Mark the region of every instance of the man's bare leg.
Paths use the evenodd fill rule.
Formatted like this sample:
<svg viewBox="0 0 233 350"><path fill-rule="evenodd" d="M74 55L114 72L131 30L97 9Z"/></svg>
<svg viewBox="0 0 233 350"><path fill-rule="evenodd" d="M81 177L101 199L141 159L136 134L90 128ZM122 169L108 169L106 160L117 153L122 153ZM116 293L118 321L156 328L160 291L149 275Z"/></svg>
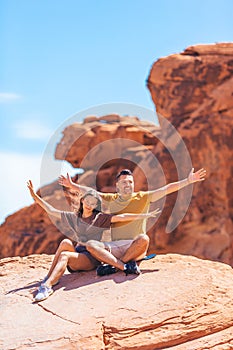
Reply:
<svg viewBox="0 0 233 350"><path fill-rule="evenodd" d="M115 267L123 271L124 269L124 263L120 260L118 259L108 251L105 248L105 247L104 243L96 241L88 241L86 244L86 248L90 253L90 254L98 260Z"/></svg>
<svg viewBox="0 0 233 350"><path fill-rule="evenodd" d="M96 259L105 263L113 266L123 271L125 263L126 263L132 260L139 260L145 256L149 245L149 238L146 234L141 234L135 239L131 245L120 259L116 258L115 256L105 249L104 243L96 241L90 241L86 243L86 248Z"/></svg>
<svg viewBox="0 0 233 350"><path fill-rule="evenodd" d="M141 259L145 256L148 249L149 243L149 238L148 236L144 234L140 234L132 243L125 253L121 258L121 261L125 263L126 263L132 260L136 261Z"/></svg>

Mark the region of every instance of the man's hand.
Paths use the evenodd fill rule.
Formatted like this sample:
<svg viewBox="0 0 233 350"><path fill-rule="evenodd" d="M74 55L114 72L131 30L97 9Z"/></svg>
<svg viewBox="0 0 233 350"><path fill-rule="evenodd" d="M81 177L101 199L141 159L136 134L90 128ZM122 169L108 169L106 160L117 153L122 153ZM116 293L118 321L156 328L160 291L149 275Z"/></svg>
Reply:
<svg viewBox="0 0 233 350"><path fill-rule="evenodd" d="M196 172L194 174L194 169L193 167L190 173L189 172L188 179L189 183L194 183L200 181L204 181L205 179L206 174L206 170L203 168L202 168Z"/></svg>
<svg viewBox="0 0 233 350"><path fill-rule="evenodd" d="M79 195L82 195L91 190L93 190L89 187L80 185L72 181L72 180L69 174L67 172L67 176L60 175L58 179L58 182L60 185L65 187L68 188L73 191L79 193ZM101 195L100 191L99 193L98 191L99 195Z"/></svg>
<svg viewBox="0 0 233 350"><path fill-rule="evenodd" d="M67 172L67 177L65 177L62 175L59 176L58 183L62 186L69 188L72 188L72 185L73 183L69 174Z"/></svg>
<svg viewBox="0 0 233 350"><path fill-rule="evenodd" d="M159 208L158 208L149 213L151 217L155 217L162 212L161 211Z"/></svg>

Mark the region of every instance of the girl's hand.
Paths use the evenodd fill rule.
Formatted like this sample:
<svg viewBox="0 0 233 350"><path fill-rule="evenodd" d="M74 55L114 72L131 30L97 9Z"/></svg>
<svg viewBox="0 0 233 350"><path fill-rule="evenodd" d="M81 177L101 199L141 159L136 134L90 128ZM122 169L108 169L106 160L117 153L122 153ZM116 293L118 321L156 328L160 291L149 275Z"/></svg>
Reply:
<svg viewBox="0 0 233 350"><path fill-rule="evenodd" d="M32 182L33 181L29 180L27 182L27 186L29 190L32 197L34 198L35 194Z"/></svg>

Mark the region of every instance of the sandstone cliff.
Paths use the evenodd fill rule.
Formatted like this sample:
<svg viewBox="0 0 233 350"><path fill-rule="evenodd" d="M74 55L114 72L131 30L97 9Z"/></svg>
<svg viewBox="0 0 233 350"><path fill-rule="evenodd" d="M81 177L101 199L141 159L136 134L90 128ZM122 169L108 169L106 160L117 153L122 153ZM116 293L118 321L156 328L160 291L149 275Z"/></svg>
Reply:
<svg viewBox="0 0 233 350"><path fill-rule="evenodd" d="M233 303L232 299L233 289L233 275L232 268L222 263L201 260L193 257L171 254L157 256L153 260L141 262L140 266L142 274L138 276L134 275L125 276L121 271L111 276L97 277L95 271L70 274L66 271L58 286L54 287L55 293L44 301L38 304L33 303L33 295L40 279L44 277L53 256L41 255L33 255L22 258L17 257L1 259L0 263L1 289L0 350L27 350L31 349L44 350L52 349L81 350L98 350L137 349L150 350L161 349L182 350L227 350L233 348Z"/></svg>
<svg viewBox="0 0 233 350"><path fill-rule="evenodd" d="M160 119L166 145L172 145L178 154L180 144L169 135L170 128L165 125L163 129L164 117L176 128L184 141L192 160L193 165L196 169L203 165L207 171L207 179L203 186L195 186L193 195L188 213L172 235L165 235L162 230L167 218L157 228L155 242L160 247L162 252L177 251L226 262L233 265L233 192L231 191L233 174L233 152L232 148L233 136L233 43L209 45L198 45L187 48L184 52L160 59L152 66L147 84L154 102ZM167 166L167 180L171 181L173 177L169 163L169 158L165 148L158 144L153 151ZM175 204L169 198L169 204L172 208ZM180 167L184 160L180 159Z"/></svg>
<svg viewBox="0 0 233 350"><path fill-rule="evenodd" d="M136 190L159 187L167 183L185 177L192 166L197 169L204 166L207 170L207 178L204 183L195 185L192 192L186 189L167 197L166 202L160 202L155 205L163 208L163 212L156 224L149 228L148 233L151 239L150 250L159 253L175 253L190 254L203 258L220 261L233 265L233 227L232 222L233 192L231 191L233 174L232 140L233 108L233 44L198 45L187 48L184 52L159 59L152 66L147 83L160 120L161 130L150 123L141 121L136 117L124 117L113 115L100 117L88 116L83 123L76 123L66 128L55 152L57 159L67 159L73 166L85 169L84 174L73 179L80 183L95 187L102 191L114 191L114 176L121 167L128 167L133 170L136 182ZM1 227L0 257L38 253L53 253L62 237L56 227L52 225L46 215L35 205L24 209L9 217ZM42 189L46 200L63 209L67 204L62 194L62 190L56 182ZM67 198L75 205L72 193Z"/></svg>

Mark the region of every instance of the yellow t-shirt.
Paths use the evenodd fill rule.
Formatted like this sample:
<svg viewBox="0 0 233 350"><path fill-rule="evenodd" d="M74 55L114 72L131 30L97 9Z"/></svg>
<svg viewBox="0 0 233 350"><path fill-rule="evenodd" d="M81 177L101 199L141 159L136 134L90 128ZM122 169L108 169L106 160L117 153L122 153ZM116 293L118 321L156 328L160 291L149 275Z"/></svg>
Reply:
<svg viewBox="0 0 233 350"><path fill-rule="evenodd" d="M139 192L133 193L132 197L128 200L122 200L117 193L113 194L106 193L101 195L104 205L111 214L132 213L147 213L149 209L152 194L147 192L141 191ZM146 234L146 219L143 220L134 220L125 222L115 223L111 224L111 232L112 240L120 240L133 239L140 234Z"/></svg>

